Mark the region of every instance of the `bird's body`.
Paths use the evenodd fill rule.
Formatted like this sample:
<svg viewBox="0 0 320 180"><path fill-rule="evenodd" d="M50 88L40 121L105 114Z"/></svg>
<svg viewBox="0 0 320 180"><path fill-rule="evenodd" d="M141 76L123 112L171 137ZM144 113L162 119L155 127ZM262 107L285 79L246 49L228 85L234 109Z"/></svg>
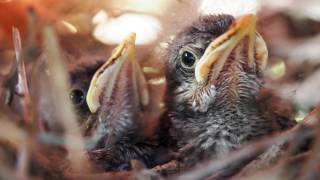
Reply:
<svg viewBox="0 0 320 180"><path fill-rule="evenodd" d="M87 95L87 103L91 113L86 124L89 124L86 135L96 142L89 150L89 154L91 158L97 166L99 168L105 171L122 171L131 169L131 160L137 160L150 169L157 164L157 159L155 154L161 151L158 140L158 134L157 130L151 133L145 133L150 130L148 123L154 123L158 120L155 116L150 121L147 110L150 103L148 86L145 77L139 64L135 56L135 34L130 34L126 40L117 47L109 59L97 70L92 78Z"/></svg>
<svg viewBox="0 0 320 180"><path fill-rule="evenodd" d="M130 170L130 160L138 160L147 167L151 167L155 165L153 154L158 150L157 136L157 132L149 133L147 136L144 132L148 122L157 120L146 120L147 114L141 104L139 91L136 83L144 74L136 74L138 67L133 65L131 57L119 56L122 60L117 61L115 66L112 65L105 69L109 72L108 81L102 82L103 92L98 95L101 106L96 112L91 112L86 97L89 92L90 84L95 74L106 62L108 58L116 53L112 53L113 47L107 46L95 41L92 37L77 35L69 35L67 36L62 36L60 43L62 51L62 55L65 62L70 80L69 97L84 137L89 140L86 145L89 156L97 170L102 171L117 171ZM46 131L58 131L60 126L55 123L56 116L52 106L50 94L55 94L51 90L50 85L46 79L47 75L44 70L46 60L46 56L42 54L39 60L39 71L44 74L33 83L38 83L39 88L34 88L36 94L44 98L39 98L39 109L41 120ZM113 82L110 78L113 78Z"/></svg>
<svg viewBox="0 0 320 180"><path fill-rule="evenodd" d="M218 57L214 64L210 65L210 72L207 73L206 80L199 82L196 76L196 69L205 53L210 50L209 44L218 39L233 28L237 28L236 19L229 15L212 15L203 17L177 35L174 41L169 48L167 66L167 74L168 88L166 101L168 116L172 124L171 133L178 145L178 150L181 158L185 165L192 166L205 159L223 155L237 149L251 141L260 139L265 136L288 128L293 126L294 122L274 111L271 111L263 104L261 92L264 86L263 82L262 71L260 62L256 59L253 66L250 63L248 56L249 41L244 41L239 43L228 53L212 57ZM224 56L226 58L225 62L219 62ZM227 36L227 39L231 37L236 33ZM219 49L219 45L212 50ZM217 54L225 51L221 49Z"/></svg>

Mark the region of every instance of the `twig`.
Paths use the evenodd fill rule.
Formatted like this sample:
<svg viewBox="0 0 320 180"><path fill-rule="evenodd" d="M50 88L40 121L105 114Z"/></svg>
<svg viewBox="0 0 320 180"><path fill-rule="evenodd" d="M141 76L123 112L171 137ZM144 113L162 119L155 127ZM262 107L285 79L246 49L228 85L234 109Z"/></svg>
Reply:
<svg viewBox="0 0 320 180"><path fill-rule="evenodd" d="M31 101L28 84L26 74L25 65L22 59L22 54L21 39L19 31L14 26L12 30L13 32L13 39L14 45L17 64L18 82L17 87L17 91L19 91L22 96L23 118L25 124L29 127L31 127L32 123L32 117L30 107L31 109ZM18 176L22 178L26 178L27 176L27 172L29 160L28 156L29 152L29 148L27 142L28 141L23 141L23 142L19 149L20 153L18 155L17 168L17 172Z"/></svg>
<svg viewBox="0 0 320 180"><path fill-rule="evenodd" d="M308 123L314 123L316 124L315 129L317 133L316 136L315 142L312 149L312 153L304 167L302 172L303 172L302 176L299 178L304 179L314 179L319 176L320 173L318 167L319 169L320 161L320 121L315 121L320 119L320 107L318 107L308 115L308 118L313 121Z"/></svg>
<svg viewBox="0 0 320 180"><path fill-rule="evenodd" d="M282 142L278 143L273 145L260 155L241 169L241 171L234 176L232 177L236 179L238 177L245 177L252 174L271 167L279 162L280 162L281 157L285 154L288 143Z"/></svg>
<svg viewBox="0 0 320 180"><path fill-rule="evenodd" d="M191 171L181 175L173 178L174 179L202 179L211 175L211 177L216 178L222 178L221 173L223 176L224 171L228 171L228 167L248 160L256 155L264 151L274 144L281 143L285 144L290 142L293 138L299 136L304 139L310 138L315 136L315 131L314 127L319 127L318 122L320 122L320 115L319 117L320 108L319 107L314 110L304 119L303 124L298 125L291 129L285 132L278 136L271 138L271 137L261 142L252 143L237 151L225 157L218 159L213 159L207 164L198 167ZM320 151L314 151L319 153Z"/></svg>
<svg viewBox="0 0 320 180"><path fill-rule="evenodd" d="M289 158L284 161L282 161L274 166L273 166L266 170L262 171L254 172L251 174L247 176L237 177L233 179L243 179L248 180L263 179L272 180L272 179L276 180L291 179L296 179L301 169L301 168L304 164L303 162L310 156L310 152L305 152L307 153L299 154L297 155Z"/></svg>
<svg viewBox="0 0 320 180"><path fill-rule="evenodd" d="M28 40L29 50L33 50L33 48L36 48L36 43L37 29L37 25L38 19L37 14L34 8L33 7L29 7L27 12L28 24Z"/></svg>
<svg viewBox="0 0 320 180"><path fill-rule="evenodd" d="M25 140L25 138L27 135L23 129L17 126L14 122L12 117L10 117L6 116L5 111L4 113L1 109L0 114L0 125L1 123L0 130L0 140L5 140L9 142L18 148Z"/></svg>
<svg viewBox="0 0 320 180"><path fill-rule="evenodd" d="M29 179L27 178L28 176L29 158L29 152L28 143L25 141L24 140L20 146L18 154L17 165L17 175L19 178L20 179Z"/></svg>
<svg viewBox="0 0 320 180"><path fill-rule="evenodd" d="M78 125L76 121L76 117L73 111L71 103L67 95L68 85L68 76L64 66L58 43L57 36L52 27L48 26L44 28L43 37L45 45L45 51L47 55L48 59L47 63L50 71L50 75L49 78L52 84L54 94L53 103L59 120L65 129L65 133L66 143L65 145L68 151L71 164L72 172L80 172L84 173L89 171L89 162L84 152L84 145L80 131Z"/></svg>
<svg viewBox="0 0 320 180"><path fill-rule="evenodd" d="M113 172L111 173L102 173L90 174L78 173L80 174L73 173L67 174L66 177L70 179L85 180L91 179L100 180L112 180L116 179L123 180L130 180L134 179L134 174L130 172Z"/></svg>
<svg viewBox="0 0 320 180"><path fill-rule="evenodd" d="M299 134L307 138L315 134L313 130L312 132L312 128L303 128L299 125L294 128L285 132L280 135L273 138L269 138L261 142L257 142L250 144L243 148L231 154L226 157L221 158L212 160L208 163L198 167L191 171L174 178L172 179L202 179L211 175L216 174L221 174L221 171L233 165L245 162L251 159L256 155L261 153L272 145L276 143L283 142L289 142L293 138L295 134ZM213 177L218 178L217 175Z"/></svg>
<svg viewBox="0 0 320 180"><path fill-rule="evenodd" d="M17 87L16 87L18 92L22 97L23 111L23 115L26 126L32 124L32 121L29 109L30 109L31 102L28 84L26 74L25 65L22 59L22 54L21 39L19 31L14 26L12 30L13 32L13 39L15 52L17 64L18 82Z"/></svg>
<svg viewBox="0 0 320 180"><path fill-rule="evenodd" d="M7 117L3 111L0 114L2 114L0 117L0 122L1 126L0 131L0 140L9 142L11 144L18 150L18 154L17 156L18 160L16 164L16 176L20 179L24 179L28 178L28 170L27 172L29 165L29 151L30 151L28 139L28 134L22 129L17 126L14 122L12 117Z"/></svg>

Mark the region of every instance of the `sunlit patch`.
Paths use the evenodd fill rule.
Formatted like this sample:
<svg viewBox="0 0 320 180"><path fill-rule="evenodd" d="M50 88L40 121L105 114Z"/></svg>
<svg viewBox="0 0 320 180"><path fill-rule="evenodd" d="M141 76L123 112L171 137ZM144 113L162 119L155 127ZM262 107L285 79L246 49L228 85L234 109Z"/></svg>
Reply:
<svg viewBox="0 0 320 180"><path fill-rule="evenodd" d="M165 77L160 77L162 78L156 78L148 80L148 84L153 85L160 85L164 84L166 80Z"/></svg>
<svg viewBox="0 0 320 180"><path fill-rule="evenodd" d="M127 0L111 0L112 7L115 9L122 9L123 11L134 12L139 12L151 14L161 15L165 13L167 11L165 11L168 7L172 1L172 0Z"/></svg>
<svg viewBox="0 0 320 180"><path fill-rule="evenodd" d="M298 122L302 122L304 119L308 114L308 112L302 110L298 110L298 112L296 112L295 116L295 120Z"/></svg>
<svg viewBox="0 0 320 180"><path fill-rule="evenodd" d="M147 74L155 74L159 73L159 70L153 67L143 67L143 72Z"/></svg>
<svg viewBox="0 0 320 180"><path fill-rule="evenodd" d="M164 108L165 106L164 102L160 102L159 105L160 108Z"/></svg>
<svg viewBox="0 0 320 180"><path fill-rule="evenodd" d="M173 41L175 39L175 35L170 35L169 38L170 41Z"/></svg>
<svg viewBox="0 0 320 180"><path fill-rule="evenodd" d="M100 41L106 44L119 44L126 37L129 32L136 32L137 36L136 44L141 45L145 44L149 44L153 42L157 39L159 31L160 31L161 27L160 21L156 18L151 16L135 14L131 13L127 13L120 16L116 18L109 18L108 20L98 24L95 28L93 32L93 36Z"/></svg>
<svg viewBox="0 0 320 180"><path fill-rule="evenodd" d="M262 1L262 6L265 7L269 7L275 10L283 10L281 9L286 8L292 4L294 0L280 0L282 1L276 0L266 0Z"/></svg>
<svg viewBox="0 0 320 180"><path fill-rule="evenodd" d="M74 25L67 21L63 20L60 22L72 33L77 33L78 31L76 27Z"/></svg>
<svg viewBox="0 0 320 180"><path fill-rule="evenodd" d="M290 17L295 17L298 19L311 19L315 21L320 21L320 5L318 0L313 0L315 1L308 1L308 5L306 7L300 6L293 6L288 12L290 15ZM290 6L292 2L287 2L284 6L283 4L283 8Z"/></svg>
<svg viewBox="0 0 320 180"><path fill-rule="evenodd" d="M268 74L266 75L272 79L276 80L281 78L285 75L286 71L286 66L284 61L282 60L278 62L273 65L268 69L266 73Z"/></svg>
<svg viewBox="0 0 320 180"><path fill-rule="evenodd" d="M97 12L92 19L92 24L96 25L97 24L107 22L108 18L108 13L106 11L102 10L101 10Z"/></svg>
<svg viewBox="0 0 320 180"><path fill-rule="evenodd" d="M167 49L169 47L169 43L165 42L161 42L160 44L160 48L165 49Z"/></svg>
<svg viewBox="0 0 320 180"><path fill-rule="evenodd" d="M319 5L317 6L310 6L310 7L305 9L305 14L310 18L316 21L320 21L320 7Z"/></svg>
<svg viewBox="0 0 320 180"><path fill-rule="evenodd" d="M245 14L255 14L259 11L261 4L260 0L202 0L201 5L200 3L199 13L203 15L214 14L227 14L231 15L235 17L239 17Z"/></svg>

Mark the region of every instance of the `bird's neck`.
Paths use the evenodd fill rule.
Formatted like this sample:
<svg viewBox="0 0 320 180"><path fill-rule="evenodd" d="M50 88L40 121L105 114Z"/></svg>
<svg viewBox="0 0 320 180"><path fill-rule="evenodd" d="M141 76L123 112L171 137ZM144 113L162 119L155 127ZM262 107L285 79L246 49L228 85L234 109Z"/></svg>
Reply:
<svg viewBox="0 0 320 180"><path fill-rule="evenodd" d="M249 75L243 72L239 72L236 76L231 77L230 79L226 78L217 85L217 97L215 101L217 103L222 103L226 106L236 106L240 105L251 104L255 102L259 94L260 90L262 87L262 82L254 75Z"/></svg>
<svg viewBox="0 0 320 180"><path fill-rule="evenodd" d="M238 47L237 51L234 52L230 59L226 63L220 75L216 81L215 85L217 89L217 98L218 102L223 102L226 104L234 105L249 104L255 101L263 85L263 81L261 79L261 74L252 68L248 66L248 61L245 57L241 51L241 47Z"/></svg>

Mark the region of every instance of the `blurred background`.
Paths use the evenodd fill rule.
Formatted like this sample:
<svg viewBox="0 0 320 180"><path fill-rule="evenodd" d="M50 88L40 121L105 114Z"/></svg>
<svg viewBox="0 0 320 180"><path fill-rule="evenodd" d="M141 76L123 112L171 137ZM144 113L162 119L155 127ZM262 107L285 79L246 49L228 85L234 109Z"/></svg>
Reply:
<svg viewBox="0 0 320 180"><path fill-rule="evenodd" d="M148 109L153 117L161 114L159 108L163 110L162 96L164 92L165 80L163 70L163 53L177 32L201 15L200 7L202 1L197 0L48 0L0 0L0 113L1 127L0 136L10 141L0 141L0 145L6 148L11 140L19 153L14 154L12 149L0 148L0 180L3 172L8 172L8 178L12 174L10 170L4 169L6 163L16 167L23 178L23 170L27 166L26 159L38 159L40 166L35 166L35 168L49 169L56 178L58 164L63 156L47 144L63 144L63 140L58 141L50 139L49 136L40 140L47 141L45 145L35 142L42 137L36 136L37 129L33 125L38 126L37 122L27 122L22 127L21 116L21 101L25 102L27 98L18 96L15 112L4 108L3 104L9 104L15 107L15 99L10 99L8 93L18 80L22 82L21 77L16 77L17 64L11 28L16 27L20 31L22 47L22 58L26 66L26 71L30 74L29 66L36 62L34 67L36 76L26 76L33 81L30 84L31 94L37 104L26 104L33 108L29 112L38 112L39 121L46 119L55 119L56 112L53 107L51 94L55 90L44 76L39 76L39 72L50 75L37 60L42 58L43 45L42 40L43 27L49 24L53 26L57 33L61 50L69 72L77 69L77 65L87 61L106 60L115 46L120 43L129 32L137 32L137 55L148 82L152 100L156 106ZM263 0L258 15L258 30L267 43L269 50L269 60L265 75L267 87L292 104L294 111L295 120L300 121L315 107L320 106L320 0ZM273 102L280 108L286 108L284 104L277 102ZM79 160L72 163L80 166L85 163ZM39 153L41 148L50 150L43 154ZM26 114L26 117L38 117L33 114ZM205 0L211 2L213 9L215 0ZM211 6L207 6L206 10L210 10ZM46 127L40 127L40 132ZM66 167L61 166L64 172ZM76 160L80 159L75 154ZM48 177L47 173L42 177Z"/></svg>
<svg viewBox="0 0 320 180"><path fill-rule="evenodd" d="M11 63L14 59L12 37L12 27L17 27L21 31L23 47L27 47L30 43L41 44L41 28L47 24L53 24L65 45L76 44L80 45L87 43L82 39L92 39L112 49L117 44L130 32L137 32L137 45L143 49L137 54L150 54L161 57L161 50L167 48L167 44L177 31L199 16L199 1L193 0L79 0L64 1L60 0L0 0L0 72L2 76L11 71ZM295 108L297 120L301 120L311 109L320 103L320 0L262 0L262 5L259 15L258 29L265 39L269 47L269 64L266 72L267 84L284 98L291 101ZM152 58L148 55L145 60L157 68L145 68L145 71L156 71L161 73L161 58ZM143 47L149 50L144 52ZM83 46L78 48L87 48Z"/></svg>

